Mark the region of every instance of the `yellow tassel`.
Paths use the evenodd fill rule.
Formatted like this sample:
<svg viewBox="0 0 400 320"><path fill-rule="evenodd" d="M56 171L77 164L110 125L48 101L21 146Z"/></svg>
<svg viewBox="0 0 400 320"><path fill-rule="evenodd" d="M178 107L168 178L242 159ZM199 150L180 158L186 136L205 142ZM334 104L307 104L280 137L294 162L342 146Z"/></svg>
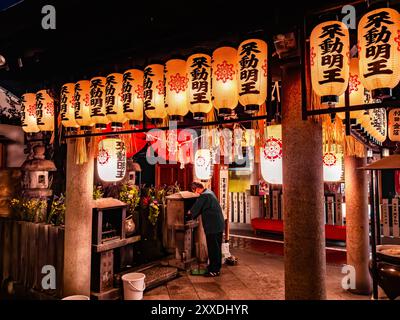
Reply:
<svg viewBox="0 0 400 320"><path fill-rule="evenodd" d="M86 138L82 137L76 139L75 148L75 162L78 166L87 162L87 155L86 142ZM83 132L82 130L78 130L78 134L83 134Z"/></svg>

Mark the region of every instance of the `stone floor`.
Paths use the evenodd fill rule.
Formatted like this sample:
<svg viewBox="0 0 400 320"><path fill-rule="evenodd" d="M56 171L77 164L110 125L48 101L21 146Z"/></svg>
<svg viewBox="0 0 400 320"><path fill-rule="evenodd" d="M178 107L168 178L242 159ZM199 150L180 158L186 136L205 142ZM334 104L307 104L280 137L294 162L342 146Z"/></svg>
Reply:
<svg viewBox="0 0 400 320"><path fill-rule="evenodd" d="M280 243L270 243L263 241L236 238L232 237L230 253L239 258L239 264L235 266L228 266L224 265L220 277L213 278L209 278L201 276L193 276L182 271L179 277L171 281L166 284L145 293L144 299L149 300L219 300L224 299L231 300L238 300L247 299L280 300L284 299L284 272L283 257L277 249ZM326 282L328 299L337 300L370 299L370 297L350 294L341 288L341 281L344 275L341 272L341 264L337 263L337 257L330 262L327 254L327 273ZM267 248L272 245L272 254ZM345 253L338 253L345 257Z"/></svg>

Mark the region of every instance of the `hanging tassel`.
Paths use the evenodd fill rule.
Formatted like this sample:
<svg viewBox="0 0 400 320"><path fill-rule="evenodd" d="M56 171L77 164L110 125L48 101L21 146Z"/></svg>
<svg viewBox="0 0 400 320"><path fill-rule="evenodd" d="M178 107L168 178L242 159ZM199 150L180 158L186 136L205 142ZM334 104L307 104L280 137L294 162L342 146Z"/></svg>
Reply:
<svg viewBox="0 0 400 320"><path fill-rule="evenodd" d="M75 148L75 162L78 166L79 165L86 163L88 158L87 158L86 139L85 137L81 137L76 139ZM78 130L78 134L82 134L85 133L81 130Z"/></svg>

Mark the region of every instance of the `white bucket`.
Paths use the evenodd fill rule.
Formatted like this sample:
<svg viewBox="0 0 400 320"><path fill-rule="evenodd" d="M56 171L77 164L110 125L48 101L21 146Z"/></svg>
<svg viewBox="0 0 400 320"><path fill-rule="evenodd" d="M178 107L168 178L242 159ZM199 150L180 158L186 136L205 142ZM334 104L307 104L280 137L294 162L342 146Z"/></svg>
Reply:
<svg viewBox="0 0 400 320"><path fill-rule="evenodd" d="M89 300L91 299L87 296L83 295L71 295L73 296L68 296L63 298L62 300Z"/></svg>
<svg viewBox="0 0 400 320"><path fill-rule="evenodd" d="M129 273L122 276L124 295L124 300L142 300L143 298L143 292L145 289L145 274L141 273Z"/></svg>

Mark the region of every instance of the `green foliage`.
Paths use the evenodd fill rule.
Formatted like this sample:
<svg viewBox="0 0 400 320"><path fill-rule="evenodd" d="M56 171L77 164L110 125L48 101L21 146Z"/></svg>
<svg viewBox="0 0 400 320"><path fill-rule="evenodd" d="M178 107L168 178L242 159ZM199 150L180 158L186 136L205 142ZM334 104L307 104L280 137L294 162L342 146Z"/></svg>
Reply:
<svg viewBox="0 0 400 320"><path fill-rule="evenodd" d="M95 186L93 189L93 199L96 200L102 198L104 194L103 190L101 185L99 186Z"/></svg>
<svg viewBox="0 0 400 320"><path fill-rule="evenodd" d="M65 203L65 198L63 194L62 193L59 197L55 196L53 198L50 211L47 218L47 223L56 225L56 226L65 224L64 223L65 213L66 208Z"/></svg>
<svg viewBox="0 0 400 320"><path fill-rule="evenodd" d="M11 200L10 205L15 218L18 220L33 222L44 222L46 218L46 210L47 204L46 200L42 199L15 198Z"/></svg>
<svg viewBox="0 0 400 320"><path fill-rule="evenodd" d="M157 224L158 217L160 212L160 208L158 203L156 202L158 201L153 201L149 206L149 213L148 218L151 224L154 226Z"/></svg>
<svg viewBox="0 0 400 320"><path fill-rule="evenodd" d="M133 184L125 183L127 184L123 184L120 190L119 195L119 200L120 200L128 204L128 210L129 214L133 215L135 212L137 207L138 207L140 201L140 197L139 188L135 185L131 185Z"/></svg>

